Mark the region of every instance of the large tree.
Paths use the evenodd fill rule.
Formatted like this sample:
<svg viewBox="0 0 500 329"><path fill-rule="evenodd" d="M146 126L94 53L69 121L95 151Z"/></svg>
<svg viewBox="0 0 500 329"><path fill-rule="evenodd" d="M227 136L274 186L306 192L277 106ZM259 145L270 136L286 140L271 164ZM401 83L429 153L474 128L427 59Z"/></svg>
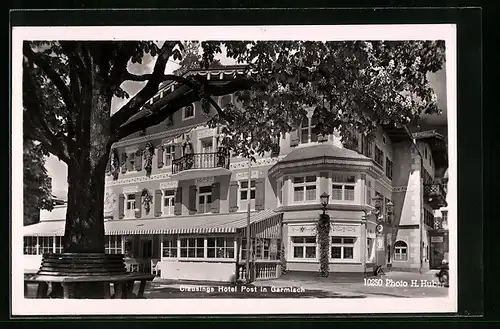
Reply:
<svg viewBox="0 0 500 329"><path fill-rule="evenodd" d="M64 244L66 252L104 252L104 230L103 209L105 169L113 143L136 132L160 123L180 108L201 99L205 109L212 105L217 111L208 124L222 126L223 143L237 153L246 156L276 150L280 134L291 131L306 115L305 108L313 109L320 122L319 132L330 133L337 129L347 138L354 129L368 133L378 124L392 123L403 126L423 113L438 112L435 95L427 80L427 73L439 70L444 60L444 43L427 41L387 42L310 42L306 41L216 42L202 42L203 52L202 63L206 68L213 62L216 54L224 51L225 55L247 65L248 74L223 83L215 83L200 75L192 75L186 78L175 74L164 74L168 59L181 60L184 48L181 42L168 41L163 43L119 41L99 42L77 41L25 42L23 48L23 79L24 131L27 137L41 142L45 149L68 164L68 203ZM142 108L158 90L159 85L166 80L176 81L180 87L165 100L163 107ZM112 116L111 103L113 97L128 97L121 85L126 81L145 81L146 85ZM126 70L129 62L140 63L146 53L156 58L152 73L136 75ZM241 106L230 105L220 109L211 97L236 92ZM128 120L141 110L148 112L136 120Z"/></svg>

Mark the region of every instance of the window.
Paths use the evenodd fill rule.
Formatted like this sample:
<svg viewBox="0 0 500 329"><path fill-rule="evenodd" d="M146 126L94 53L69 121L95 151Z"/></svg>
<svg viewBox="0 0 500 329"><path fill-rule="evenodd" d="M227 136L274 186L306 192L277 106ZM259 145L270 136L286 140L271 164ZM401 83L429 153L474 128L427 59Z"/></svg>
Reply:
<svg viewBox="0 0 500 329"><path fill-rule="evenodd" d="M204 186L206 187L201 187L199 188L198 201L198 213L206 213L210 212L211 206L211 186Z"/></svg>
<svg viewBox="0 0 500 329"><path fill-rule="evenodd" d="M372 205L373 201L372 194L372 184L371 180L367 180L366 199L366 204L371 205Z"/></svg>
<svg viewBox="0 0 500 329"><path fill-rule="evenodd" d="M356 239L352 237L332 237L331 242L331 259L354 259L354 244Z"/></svg>
<svg viewBox="0 0 500 329"><path fill-rule="evenodd" d="M377 203L379 203L381 214L385 214L385 208L384 197L380 192L376 192L375 194L377 199Z"/></svg>
<svg viewBox="0 0 500 329"><path fill-rule="evenodd" d="M53 253L53 237L39 237L39 254L49 253Z"/></svg>
<svg viewBox="0 0 500 329"><path fill-rule="evenodd" d="M392 180L393 169L393 165L392 161L388 158L386 156L386 175L388 178Z"/></svg>
<svg viewBox="0 0 500 329"><path fill-rule="evenodd" d="M277 191L278 203L278 207L282 206L283 204L283 180L279 180L278 182Z"/></svg>
<svg viewBox="0 0 500 329"><path fill-rule="evenodd" d="M374 162L383 167L383 162L384 154L382 150L376 145L375 146L375 151Z"/></svg>
<svg viewBox="0 0 500 329"><path fill-rule="evenodd" d="M192 104L183 108L183 120L189 119L194 117L194 106Z"/></svg>
<svg viewBox="0 0 500 329"><path fill-rule="evenodd" d="M125 217L128 218L133 218L135 215L135 210L136 206L135 201L135 194L128 194L126 197Z"/></svg>
<svg viewBox="0 0 500 329"><path fill-rule="evenodd" d="M112 235L106 237L105 248L105 253L108 254L121 254L122 252L122 237L119 235Z"/></svg>
<svg viewBox="0 0 500 329"><path fill-rule="evenodd" d="M163 193L163 215L165 216L174 215L175 195L175 191L173 190L164 190Z"/></svg>
<svg viewBox="0 0 500 329"><path fill-rule="evenodd" d="M448 212L449 211L442 211L442 220L443 222L447 222Z"/></svg>
<svg viewBox="0 0 500 329"><path fill-rule="evenodd" d="M240 182L240 204L239 209L247 211L248 203L249 201L251 210L255 210L255 180L251 180L250 193L249 192L248 184L248 180L245 180ZM250 201L249 199L250 196Z"/></svg>
<svg viewBox="0 0 500 329"><path fill-rule="evenodd" d="M317 180L315 174L310 176L295 177L293 178L294 192L294 202L298 202L317 201L317 196L316 194L317 190L317 186L316 182Z"/></svg>
<svg viewBox="0 0 500 329"><path fill-rule="evenodd" d="M373 154L373 140L370 138L363 135L362 136L361 140L362 142L362 153L367 157L372 158Z"/></svg>
<svg viewBox="0 0 500 329"><path fill-rule="evenodd" d="M231 238L218 237L216 238L207 238L207 258L234 258L235 255L234 250L234 238L230 237Z"/></svg>
<svg viewBox="0 0 500 329"><path fill-rule="evenodd" d="M301 144L305 144L318 141L318 135L316 131L317 119L315 118L305 118L302 122L300 129L300 142Z"/></svg>
<svg viewBox="0 0 500 329"><path fill-rule="evenodd" d="M180 255L181 258L204 258L204 238L181 238Z"/></svg>
<svg viewBox="0 0 500 329"><path fill-rule="evenodd" d="M172 159L173 161L175 158L175 146L173 145L167 145L164 150L165 160L165 166L167 167L171 167L172 163Z"/></svg>
<svg viewBox="0 0 500 329"><path fill-rule="evenodd" d="M392 201L388 198L385 198L385 200L384 204L386 207L386 213L387 223L390 224L392 223L392 219L393 213L389 213L387 207L387 205ZM394 212L393 208L392 211L393 212Z"/></svg>
<svg viewBox="0 0 500 329"><path fill-rule="evenodd" d="M163 247L162 249L163 257L170 258L176 258L177 256L177 237L168 236L164 236L163 239Z"/></svg>
<svg viewBox="0 0 500 329"><path fill-rule="evenodd" d="M408 259L408 248L406 243L402 241L397 241L394 246L394 260L397 261L407 261Z"/></svg>
<svg viewBox="0 0 500 329"><path fill-rule="evenodd" d="M429 226L432 227L434 226L434 217L432 212L426 209L424 209L424 224Z"/></svg>
<svg viewBox="0 0 500 329"><path fill-rule="evenodd" d="M316 259L316 237L292 237L292 243L293 259Z"/></svg>
<svg viewBox="0 0 500 329"><path fill-rule="evenodd" d="M128 164L128 171L131 172L135 169L134 164L135 166L135 152L132 152L127 154Z"/></svg>
<svg viewBox="0 0 500 329"><path fill-rule="evenodd" d="M58 236L56 237L55 238L55 252L58 253L62 253L64 247L63 242L63 237L59 236Z"/></svg>
<svg viewBox="0 0 500 329"><path fill-rule="evenodd" d="M355 195L354 191L355 187L355 176L349 175L334 175L332 178L332 200L349 201L355 201Z"/></svg>
<svg viewBox="0 0 500 329"><path fill-rule="evenodd" d="M25 238L24 236L24 255L37 255L37 237L26 236Z"/></svg>

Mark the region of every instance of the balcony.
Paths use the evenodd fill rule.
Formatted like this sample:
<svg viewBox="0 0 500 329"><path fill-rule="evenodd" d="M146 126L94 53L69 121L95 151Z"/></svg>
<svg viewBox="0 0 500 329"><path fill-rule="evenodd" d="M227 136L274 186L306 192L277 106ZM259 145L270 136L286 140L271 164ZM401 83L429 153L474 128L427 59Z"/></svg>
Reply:
<svg viewBox="0 0 500 329"><path fill-rule="evenodd" d="M230 157L228 153L223 151L208 153L197 153L187 154L182 157L172 161L172 178L180 180L187 179L195 179L210 176L218 176L230 174L229 166L230 164Z"/></svg>
<svg viewBox="0 0 500 329"><path fill-rule="evenodd" d="M438 183L432 183L428 184L424 184L424 201L431 205L432 209L438 209L447 206L446 199L446 193L444 188L442 184Z"/></svg>

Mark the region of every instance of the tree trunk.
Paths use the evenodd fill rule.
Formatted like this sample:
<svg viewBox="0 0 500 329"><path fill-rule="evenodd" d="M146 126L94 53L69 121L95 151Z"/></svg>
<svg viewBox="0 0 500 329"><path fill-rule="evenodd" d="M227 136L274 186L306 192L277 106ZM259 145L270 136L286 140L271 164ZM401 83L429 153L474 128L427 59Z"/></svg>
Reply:
<svg viewBox="0 0 500 329"><path fill-rule="evenodd" d="M318 237L320 265L320 275L323 277L329 277L329 241L330 221L330 217L326 214L320 216L318 223L317 231Z"/></svg>

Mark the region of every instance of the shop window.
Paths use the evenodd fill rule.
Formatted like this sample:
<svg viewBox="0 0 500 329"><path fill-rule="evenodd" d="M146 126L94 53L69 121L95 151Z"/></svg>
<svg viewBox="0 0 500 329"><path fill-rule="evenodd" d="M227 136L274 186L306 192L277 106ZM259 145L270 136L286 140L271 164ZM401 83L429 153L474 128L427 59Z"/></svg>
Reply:
<svg viewBox="0 0 500 329"><path fill-rule="evenodd" d="M331 242L331 258L338 260L344 260L348 259L349 260L354 259L354 245L356 238L352 237L332 237Z"/></svg>
<svg viewBox="0 0 500 329"><path fill-rule="evenodd" d="M204 246L205 246L204 242L204 238L181 238L180 240L181 244L180 249L180 257L183 258L204 258Z"/></svg>
<svg viewBox="0 0 500 329"><path fill-rule="evenodd" d="M28 236L24 237L24 255L37 255L37 237L31 236Z"/></svg>
<svg viewBox="0 0 500 329"><path fill-rule="evenodd" d="M163 193L163 215L166 216L174 215L175 195L175 191L170 189L171 190L164 190Z"/></svg>
<svg viewBox="0 0 500 329"><path fill-rule="evenodd" d="M211 186L205 186L199 188L198 199L198 213L203 214L201 213L206 213L210 212L211 208L211 202L212 202L211 198L212 190Z"/></svg>
<svg viewBox="0 0 500 329"><path fill-rule="evenodd" d="M317 200L317 179L315 175L310 176L294 177L293 180L294 202L300 203L301 202L313 202Z"/></svg>
<svg viewBox="0 0 500 329"><path fill-rule="evenodd" d="M375 144L375 149L374 160L379 166L383 167L384 154L381 148L380 148L376 145Z"/></svg>
<svg viewBox="0 0 500 329"><path fill-rule="evenodd" d="M317 259L316 252L316 237L291 237L292 243L293 259Z"/></svg>
<svg viewBox="0 0 500 329"><path fill-rule="evenodd" d="M355 201L355 176L349 175L334 175L332 178L332 200L345 201Z"/></svg>
<svg viewBox="0 0 500 329"><path fill-rule="evenodd" d="M163 247L162 251L163 257L168 258L176 258L177 256L177 239L176 237L168 236L164 236L163 239Z"/></svg>
<svg viewBox="0 0 500 329"><path fill-rule="evenodd" d="M218 237L214 238L207 238L207 258L213 258L230 259L234 258L235 254L234 247L234 238L230 237Z"/></svg>
<svg viewBox="0 0 500 329"><path fill-rule="evenodd" d="M407 261L408 259L408 248L407 244L403 241L397 241L394 246L394 260L397 261Z"/></svg>
<svg viewBox="0 0 500 329"><path fill-rule="evenodd" d="M246 211L248 206L248 202L250 202L250 209L253 210L255 209L255 190L255 180L251 180L250 190L248 187L248 180L245 180L240 182L240 202L239 209L244 210Z"/></svg>
<svg viewBox="0 0 500 329"><path fill-rule="evenodd" d="M106 236L105 249L105 253L108 254L121 254L122 252L122 237L119 235L112 235L110 236Z"/></svg>

